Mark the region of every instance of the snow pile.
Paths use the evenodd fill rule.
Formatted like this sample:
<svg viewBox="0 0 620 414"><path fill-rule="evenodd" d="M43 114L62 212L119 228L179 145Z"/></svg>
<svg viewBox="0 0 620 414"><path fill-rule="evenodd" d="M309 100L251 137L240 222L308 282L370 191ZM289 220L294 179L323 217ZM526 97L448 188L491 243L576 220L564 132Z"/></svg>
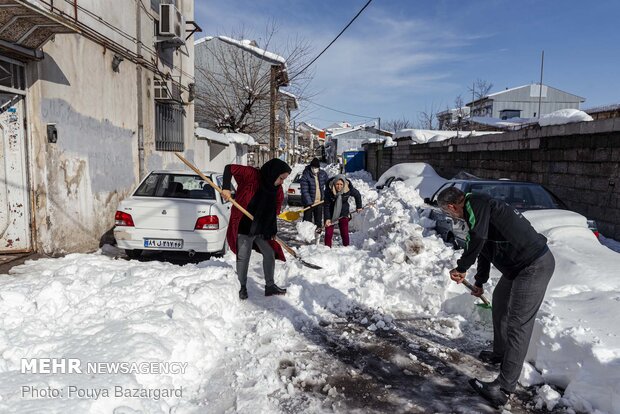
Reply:
<svg viewBox="0 0 620 414"><path fill-rule="evenodd" d="M335 163L337 164L329 164L324 167L323 168L329 177L332 177L340 173L340 168L339 164Z"/></svg>
<svg viewBox="0 0 620 414"><path fill-rule="evenodd" d="M314 241L316 237L316 233L315 232L317 227L313 222L309 221L301 221L296 223L296 228L297 234L296 236L297 240L304 241L302 242L310 243Z"/></svg>
<svg viewBox="0 0 620 414"><path fill-rule="evenodd" d="M582 122L587 121L591 121L594 119L589 115L581 110L573 109L563 109L547 114L541 116L538 122L540 126L561 125L571 123Z"/></svg>
<svg viewBox="0 0 620 414"><path fill-rule="evenodd" d="M548 385L545 385L537 390L538 397L537 402L535 408L539 410L544 407L549 411L553 410L560 400L561 394L554 390Z"/></svg>
<svg viewBox="0 0 620 414"><path fill-rule="evenodd" d="M394 139L390 136L387 136L385 139L384 147L393 147L397 146L397 142L393 140Z"/></svg>
<svg viewBox="0 0 620 414"><path fill-rule="evenodd" d="M360 338L372 340L386 334L405 335L402 321L427 321L417 340L426 334L448 345L409 343L404 359L420 364L426 355L444 360L466 339L480 343L491 339L490 312L471 305L476 301L464 287L451 282L448 275L461 253L445 245L433 230L434 223L422 209L422 197L403 181L377 193L367 174L360 172L348 175L368 207L351 217L351 246L343 247L336 235L333 248L314 244L298 247L297 254L306 261L322 266L321 270L310 269L288 255L288 262L276 266L275 282L289 288L285 297L264 297L261 256L252 254L248 285L249 301L238 301L234 254L195 265L175 266L166 263L113 260L110 248L102 254L72 255L59 259L44 259L13 268L11 277L0 278L0 372L0 412L147 412L152 413L249 412L256 413L299 412L290 402L304 392L304 412L347 412L346 408L334 409L345 391L328 371L341 362L330 355L336 348L317 339L321 327L334 325L339 345L356 353ZM598 242L579 216L569 214L560 219L548 211L532 211L525 214L548 239L557 267L539 314L521 380L524 385L540 385L534 404L539 408L620 413L620 327L616 322L620 309L619 255ZM108 375L21 374L20 358L78 358L83 361L179 362L187 364L184 373L163 375L133 373ZM20 386L66 388L73 384L100 389L118 386L146 389L183 387L182 397L168 396L156 400L115 397L92 399L45 399L22 396ZM313 239L313 223L298 223L300 238ZM364 378L354 366L347 366L347 376L354 381ZM500 277L495 269L485 289L490 293ZM396 367L400 361L390 351L380 354ZM466 356L457 365L469 374ZM472 406L455 401L456 411ZM387 378L394 373L377 367ZM423 176L424 168L418 165L417 176ZM306 165L298 164L293 169L299 172Z"/></svg>
<svg viewBox="0 0 620 414"><path fill-rule="evenodd" d="M447 180L437 174L431 165L424 163L402 163L393 166L383 173L377 182L378 187L384 185L390 177L404 181L407 186L418 191L422 197L431 197L437 189L443 185Z"/></svg>
<svg viewBox="0 0 620 414"><path fill-rule="evenodd" d="M479 136L491 134L501 134L502 132L493 131L491 132L467 131L452 131L436 130L414 129L402 129L404 130L397 131L394 137L395 139L402 138L410 138L413 144L423 144L429 142L441 141L452 138L456 138L458 136L462 138L465 137Z"/></svg>

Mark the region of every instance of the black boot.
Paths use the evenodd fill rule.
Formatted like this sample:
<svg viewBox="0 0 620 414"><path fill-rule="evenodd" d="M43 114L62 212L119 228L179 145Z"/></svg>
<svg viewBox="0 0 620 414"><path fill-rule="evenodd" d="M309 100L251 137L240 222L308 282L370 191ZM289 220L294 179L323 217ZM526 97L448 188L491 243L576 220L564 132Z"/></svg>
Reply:
<svg viewBox="0 0 620 414"><path fill-rule="evenodd" d="M273 285L265 287L265 296L280 295L285 295L287 291L286 289L281 288L274 284Z"/></svg>
<svg viewBox="0 0 620 414"><path fill-rule="evenodd" d="M493 365L496 365L501 363L503 359L503 356L497 354L490 350L484 350L482 351L481 351L478 358L483 362Z"/></svg>
<svg viewBox="0 0 620 414"><path fill-rule="evenodd" d="M501 389L499 385L496 381L490 382L483 382L477 379L471 379L467 382L469 382L470 386L481 396L487 400L493 407L498 408L505 405L507 402L510 394Z"/></svg>
<svg viewBox="0 0 620 414"><path fill-rule="evenodd" d="M239 298L240 300L244 300L248 298L248 296L247 289L245 285L242 285L240 290L239 293Z"/></svg>

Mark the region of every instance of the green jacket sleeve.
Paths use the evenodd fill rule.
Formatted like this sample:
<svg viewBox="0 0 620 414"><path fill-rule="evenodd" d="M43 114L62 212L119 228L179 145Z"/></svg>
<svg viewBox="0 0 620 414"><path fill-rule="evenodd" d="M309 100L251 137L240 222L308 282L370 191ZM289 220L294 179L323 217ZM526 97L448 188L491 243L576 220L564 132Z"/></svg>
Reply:
<svg viewBox="0 0 620 414"><path fill-rule="evenodd" d="M471 194L467 194L465 204L465 214L469 230L464 251L457 263L457 270L464 274L475 262L483 248L488 235L490 219L490 207L487 199L481 198L471 197Z"/></svg>

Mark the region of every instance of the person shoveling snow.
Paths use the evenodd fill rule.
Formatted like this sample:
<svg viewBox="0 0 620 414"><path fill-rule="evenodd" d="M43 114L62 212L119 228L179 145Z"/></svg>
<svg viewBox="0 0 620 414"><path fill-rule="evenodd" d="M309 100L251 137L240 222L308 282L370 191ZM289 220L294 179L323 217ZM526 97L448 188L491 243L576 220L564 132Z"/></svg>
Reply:
<svg viewBox="0 0 620 414"><path fill-rule="evenodd" d="M465 281L466 272L478 259L478 266L472 295L479 297L484 293L483 285L488 281L491 263L502 272L502 277L493 291L493 350L480 352L480 359L491 364L501 364L499 376L489 383L474 379L469 382L474 390L496 407L503 406L516 388L527 352L537 312L541 305L555 266L555 260L547 245L547 239L536 231L525 217L502 201L481 194L465 193L455 187L449 187L441 192L437 198L439 207L452 217L465 220L469 227L466 247L455 268L450 271L451 279L458 283Z"/></svg>

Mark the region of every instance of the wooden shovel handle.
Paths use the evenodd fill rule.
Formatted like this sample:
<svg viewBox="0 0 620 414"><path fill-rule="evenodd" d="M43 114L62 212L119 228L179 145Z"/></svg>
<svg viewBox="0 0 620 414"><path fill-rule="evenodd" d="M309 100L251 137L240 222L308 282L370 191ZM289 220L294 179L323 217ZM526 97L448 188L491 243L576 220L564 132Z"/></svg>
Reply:
<svg viewBox="0 0 620 414"><path fill-rule="evenodd" d="M178 153L175 152L175 155L191 169L195 172L206 182L212 187L219 193L222 194L222 190L191 163ZM229 201L231 201L233 205L237 208L249 218L253 221L254 217L248 211L238 204L232 197Z"/></svg>
<svg viewBox="0 0 620 414"><path fill-rule="evenodd" d="M474 288L471 284L471 283L464 279L462 282L466 288L467 287L471 292L472 290L473 292ZM485 304L486 305L490 305L490 303L488 299L483 295L481 295L480 298Z"/></svg>
<svg viewBox="0 0 620 414"><path fill-rule="evenodd" d="M302 209L297 212L303 212L315 207L319 205L324 203L324 200L323 200L316 203Z"/></svg>

